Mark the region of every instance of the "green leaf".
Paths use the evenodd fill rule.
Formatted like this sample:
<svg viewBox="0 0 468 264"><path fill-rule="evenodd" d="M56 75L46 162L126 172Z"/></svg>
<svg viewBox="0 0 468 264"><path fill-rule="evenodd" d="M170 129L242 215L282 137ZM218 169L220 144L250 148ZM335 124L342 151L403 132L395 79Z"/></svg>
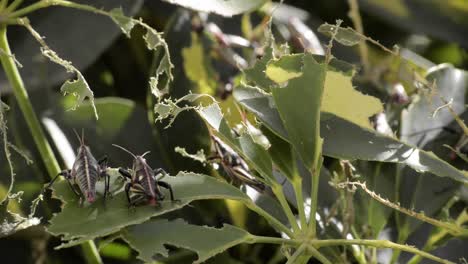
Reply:
<svg viewBox="0 0 468 264"><path fill-rule="evenodd" d="M324 139L323 150L323 155L342 159L355 160L355 159L399 163L405 164L418 171L423 172L430 172L438 176L445 177L449 177L455 180L463 182L468 182L467 172L459 170L436 156L431 152L427 152L416 148L402 142L394 138L379 134L375 131L358 125L342 118L329 113L321 113L320 134ZM271 104L271 96L267 94L258 92L258 89L250 89L244 86L241 93L234 92L234 95L241 105L253 113L266 126L278 135L284 134L284 129L283 125L277 118L278 112L274 104ZM290 141L289 137L284 135L283 139Z"/></svg>
<svg viewBox="0 0 468 264"><path fill-rule="evenodd" d="M325 82L326 69L326 65L318 64L314 59L311 54L306 54L302 56L303 64L302 74L299 77L291 79L282 87L273 87L271 89L276 106L289 136L290 142L298 153L307 168L311 168L316 160L320 150L321 141L319 132L320 110L321 100Z"/></svg>
<svg viewBox="0 0 468 264"><path fill-rule="evenodd" d="M286 177L292 179L295 177L300 176L297 167L294 153L291 144L285 140L275 134L269 129L264 127L262 130L267 137L271 144L271 146L268 151L274 163Z"/></svg>
<svg viewBox="0 0 468 264"><path fill-rule="evenodd" d="M210 12L229 17L235 15L254 10L258 8L266 2L266 0L205 0L201 1L185 0L164 0L164 1L198 11L205 12Z"/></svg>
<svg viewBox="0 0 468 264"><path fill-rule="evenodd" d="M271 158L265 148L255 142L250 134L246 133L237 138L232 135L231 129L224 118L220 108L218 104L215 103L208 106L197 109L197 112L207 124L214 130L213 132L245 159L249 166L258 172L262 177L261 181L270 180L275 181L272 171L272 163Z"/></svg>
<svg viewBox="0 0 468 264"><path fill-rule="evenodd" d="M75 111L78 106L82 105L85 99L89 98L92 107L97 120L98 116L94 100L94 95L88 84L80 72L77 72L78 78L72 81L68 80L61 86L60 90L64 95L71 94L76 97L74 104L71 109Z"/></svg>
<svg viewBox="0 0 468 264"><path fill-rule="evenodd" d="M126 36L130 38L130 35L132 30L137 23L136 22L133 18L125 16L123 12L122 8L114 8L109 12L113 21L120 27L122 31Z"/></svg>
<svg viewBox="0 0 468 264"><path fill-rule="evenodd" d="M271 35L267 40L267 43L265 44L263 57L256 62L255 65L250 68L244 70L244 74L245 78L248 83L253 83L264 90L269 91L269 87L275 84L267 77L265 73L266 67L270 60L274 59L274 51L273 47L274 43L274 40Z"/></svg>
<svg viewBox="0 0 468 264"><path fill-rule="evenodd" d="M358 34L355 30L351 28L347 28L339 27L337 31L334 39L341 44L347 46L352 46L356 45L361 41L365 39L362 35ZM323 33L328 36L332 36L335 31L336 25L333 25L326 23L322 24L318 29L318 33L319 32Z"/></svg>
<svg viewBox="0 0 468 264"><path fill-rule="evenodd" d="M334 59L331 63L327 70L324 86L323 96L321 106L321 111L332 113L360 125L368 128L372 128L368 118L383 111L381 101L374 97L365 95L355 89L352 84L353 68L339 60ZM266 74L269 78L280 84L302 75L302 54L294 54L296 55L283 56L278 60L274 60L269 63L267 67ZM313 57L320 62L323 57Z"/></svg>
<svg viewBox="0 0 468 264"><path fill-rule="evenodd" d="M468 176L466 171L461 171L439 158L431 152L427 152L399 141L397 139L383 135L352 123L331 114L322 114L321 135L325 138L324 147L324 155L345 159L351 159L370 160L405 164L419 172L430 172L438 176L444 177L448 177L461 182L468 183Z"/></svg>
<svg viewBox="0 0 468 264"><path fill-rule="evenodd" d="M56 236L63 235L62 240L68 242L59 247L69 247L94 238L108 235L114 233L127 226L141 223L146 221L152 217L160 215L176 210L185 206L195 200L218 199L249 200L249 198L237 188L208 176L191 173L180 173L175 177L168 176L162 179L172 185L174 192L175 199L181 200L173 202L168 199L161 201L159 207L145 206L138 206L133 209L129 209L126 195L122 188L123 183L116 170L111 170L111 190L113 193L113 198L106 200L104 205L102 198L90 205L86 204L80 207L79 200L69 188L67 184L64 180L59 182L54 185L54 195L64 202L62 211L54 216L50 221L51 225L48 228L48 232ZM99 182L97 188L98 194L102 194L103 190L102 182ZM165 197L169 197L168 193Z"/></svg>
<svg viewBox="0 0 468 264"><path fill-rule="evenodd" d="M175 246L191 250L197 253L199 259L194 263L200 263L215 255L220 253L231 247L248 241L251 235L245 230L229 225L224 225L221 229L204 226L191 225L180 219L169 221L165 219L160 219L127 228L122 232L123 238L126 241L139 253L138 257L147 263L156 260L152 257L159 253L165 257L169 256L168 251L165 247L165 245Z"/></svg>

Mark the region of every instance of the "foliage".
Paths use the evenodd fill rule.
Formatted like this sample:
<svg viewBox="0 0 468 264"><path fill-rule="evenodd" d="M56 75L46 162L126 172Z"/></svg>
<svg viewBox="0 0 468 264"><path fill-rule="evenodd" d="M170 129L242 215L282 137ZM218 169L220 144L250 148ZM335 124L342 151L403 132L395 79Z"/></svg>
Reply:
<svg viewBox="0 0 468 264"><path fill-rule="evenodd" d="M466 46L465 40L452 32L463 32L465 6L457 1L447 1L436 18L443 20L456 31L442 32L436 28L421 28L420 6L434 11L434 1L423 4L418 0L389 2L348 0L349 14L353 27L344 26L348 21L311 25L307 20L311 14L282 2L276 4L265 0L237 1L213 0L203 2L176 0L133 5L135 10L122 9L118 4L100 6L61 0L44 0L29 2L0 0L0 59L11 90L0 102L0 133L3 144L0 169L6 175L0 205L0 237L41 239L57 251L47 251L55 261L60 251L72 252L71 247L80 246L86 263L103 263L102 257L129 262L136 257L146 262L181 263L316 263L419 263L425 259L441 263L453 263L463 256L464 250L447 254L444 250L455 248L451 242L468 238L466 147L468 130L465 124L468 72L448 64L435 64L410 50L423 51L408 35L400 47L387 48L399 39L392 35L382 43L364 33L368 12L418 33L424 33ZM89 69L66 59L67 52L36 30L34 15L38 9L54 10L54 6L65 7L55 12L79 11L104 17L122 32L123 37L108 42L114 42ZM97 182L97 200L91 203L76 195L65 180L59 180L49 189L42 185L60 173L59 161L68 169L75 158L71 145L79 144L69 135L81 131L85 143L96 156L109 155L106 173L110 175L110 197L104 197L105 181ZM22 66L13 53L22 47L20 42L6 33L14 25L22 26L40 46L39 54L74 77L47 78L51 83L36 91L29 88L30 78L17 69ZM154 169L162 167L170 173L154 174L156 182L163 181L172 188L176 200L171 200L169 190L161 188L163 196L143 196L144 203L128 204L139 184L122 176L118 169L131 167L133 157L115 148L111 144L121 145L140 156ZM138 9L143 18L131 17ZM344 18L345 14L333 14L333 19ZM454 60L463 68L461 55ZM70 43L68 48L76 49L77 43Z"/></svg>

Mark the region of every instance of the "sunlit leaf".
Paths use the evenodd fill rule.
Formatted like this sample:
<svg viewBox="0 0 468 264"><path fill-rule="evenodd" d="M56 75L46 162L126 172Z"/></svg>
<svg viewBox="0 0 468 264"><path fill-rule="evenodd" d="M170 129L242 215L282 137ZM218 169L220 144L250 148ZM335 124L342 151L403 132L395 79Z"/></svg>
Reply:
<svg viewBox="0 0 468 264"><path fill-rule="evenodd" d="M368 118L383 111L382 103L377 98L363 94L355 89L352 84L352 75L353 69L338 60L333 60L328 69L325 80L321 109L322 112L328 112L353 122L363 127L372 128ZM283 56L278 60L274 60L269 63L267 67L266 73L269 78L280 84L294 78L303 75L301 57L300 53L295 55Z"/></svg>
<svg viewBox="0 0 468 264"><path fill-rule="evenodd" d="M356 159L400 163L405 164L420 172L430 172L438 176L445 177L449 177L455 180L463 182L468 182L468 177L466 172L459 170L436 156L432 153L421 150L401 142L394 138L379 134L373 130L362 127L349 121L329 113L322 113L320 125L321 130L320 135L324 138L323 155L338 158L352 160ZM250 94L247 94L249 90L245 87L243 94L239 103L251 111L255 116L261 120L263 124L280 136L284 128L281 122L276 118L271 118L279 115L275 105L271 103L271 96L267 94L258 92L258 90L252 89ZM289 136L283 138L289 141Z"/></svg>
<svg viewBox="0 0 468 264"><path fill-rule="evenodd" d="M168 257L169 253L164 245L169 245L188 249L197 253L199 259L194 263L200 263L215 255L220 253L233 246L248 241L250 234L245 230L229 225L225 225L221 228L214 228L206 226L200 226L188 224L183 219L178 219L171 221L160 219L127 228L123 232L123 238L139 253L138 257L146 262L150 262L154 261L153 256L159 254Z"/></svg>
<svg viewBox="0 0 468 264"><path fill-rule="evenodd" d="M423 147L426 144L435 138L441 131L446 126L453 121L454 117L447 109L443 109L434 116L432 114L436 108L445 104L440 97L447 101L452 100L451 106L456 114L460 114L466 109L465 102L465 94L468 87L468 72L455 68L448 64L442 64L429 69L427 79L436 83L437 89L436 93L421 93L415 97L410 106L402 112L401 131L401 139L406 142Z"/></svg>
<svg viewBox="0 0 468 264"><path fill-rule="evenodd" d="M266 2L266 0L205 0L201 2L200 1L186 0L163 0L170 3L175 4L198 11L205 12L211 12L228 17L250 11L258 8Z"/></svg>

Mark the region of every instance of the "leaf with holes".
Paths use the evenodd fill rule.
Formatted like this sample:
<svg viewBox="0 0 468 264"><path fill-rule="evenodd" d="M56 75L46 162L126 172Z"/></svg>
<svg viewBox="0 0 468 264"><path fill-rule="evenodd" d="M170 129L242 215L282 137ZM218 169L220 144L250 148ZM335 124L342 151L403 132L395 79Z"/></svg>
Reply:
<svg viewBox="0 0 468 264"><path fill-rule="evenodd" d="M321 150L322 141L320 137L320 110L326 75L326 65L317 63L311 54L305 54L298 58L302 66L301 72L282 71L289 68L290 58L297 58L285 55L283 61L273 61L278 64L273 68L281 70L276 76L282 78L280 86L271 88L274 101L285 128L288 133L290 142L308 168L312 168ZM268 65L267 67L267 76L268 74Z"/></svg>
<svg viewBox="0 0 468 264"><path fill-rule="evenodd" d="M120 8L115 8L110 11L111 19L119 26L124 34L128 37L130 37L131 32L134 27L137 23L136 22L133 18L125 16L122 9Z"/></svg>
<svg viewBox="0 0 468 264"><path fill-rule="evenodd" d="M438 176L444 177L448 177L461 182L468 182L468 176L466 171L461 171L439 158L431 152L424 151L404 143L394 138L380 134L373 130L358 125L335 115L327 113L321 113L320 134L324 139L323 150L323 155L338 158L352 160L366 160L399 163L405 164L418 171L423 172L430 172ZM276 107L272 102L272 96L265 93L261 93L256 89L244 87L241 94L237 94L235 89L234 95L240 104L254 114L266 126L278 135L289 142L289 137L284 134L285 129L280 119Z"/></svg>
<svg viewBox="0 0 468 264"><path fill-rule="evenodd" d="M94 111L97 120L98 116L94 101L94 95L88 84L80 72L77 72L78 78L72 81L68 80L62 85L60 89L62 93L67 94L71 94L76 97L75 102L71 109L74 110L83 103L86 98L90 98L89 99Z"/></svg>
<svg viewBox="0 0 468 264"><path fill-rule="evenodd" d="M194 263L200 263L236 245L248 242L251 235L245 230L229 225L225 225L221 228L214 228L206 226L200 226L188 224L183 219L177 219L173 221L169 221L165 219L160 219L129 227L122 231L122 238L131 245L130 246L139 252L138 258L146 262L152 262L156 260L152 257L158 254L168 258L168 250L165 245L176 246L194 251L198 256L198 260Z"/></svg>

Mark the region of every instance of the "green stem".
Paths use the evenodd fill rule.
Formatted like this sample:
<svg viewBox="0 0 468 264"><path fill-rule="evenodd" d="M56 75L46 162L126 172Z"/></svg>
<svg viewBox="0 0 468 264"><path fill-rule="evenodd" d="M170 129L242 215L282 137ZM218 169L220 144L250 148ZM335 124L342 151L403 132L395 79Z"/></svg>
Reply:
<svg viewBox="0 0 468 264"><path fill-rule="evenodd" d="M4 10L8 3L8 0L1 0L0 3L0 10Z"/></svg>
<svg viewBox="0 0 468 264"><path fill-rule="evenodd" d="M314 257L318 260L324 264L332 264L332 262L330 261L314 247L313 246L309 246L308 248L311 252L313 257Z"/></svg>
<svg viewBox="0 0 468 264"><path fill-rule="evenodd" d="M295 216L294 215L289 205L285 196L281 185L277 183L273 183L272 190L275 195L280 203L281 207L282 206L283 210L286 215L295 234L299 234L300 233L300 229Z"/></svg>
<svg viewBox="0 0 468 264"><path fill-rule="evenodd" d="M47 141L42 129L31 104L26 90L18 69L12 56L11 55L11 51L8 42L6 31L6 26L0 26L0 47L4 52L0 53L0 59L9 82L12 87L14 95L23 114L26 120L28 127L31 132L49 175L52 178L60 172L60 168L58 163L48 142Z"/></svg>
<svg viewBox="0 0 468 264"><path fill-rule="evenodd" d="M440 263L449 264L456 264L450 261L442 259L431 254L420 250L414 247L407 245L398 244L387 240L376 240L354 239L330 239L328 240L319 240L311 241L310 244L316 247L336 246L345 245L362 245L374 247L379 248L390 248L415 254Z"/></svg>
<svg viewBox="0 0 468 264"><path fill-rule="evenodd" d="M305 213L304 202L302 186L302 178L299 176L293 179L292 183L293 189L294 189L297 202L297 208L299 213L299 217L301 222L301 228L306 229L307 227L307 221Z"/></svg>
<svg viewBox="0 0 468 264"><path fill-rule="evenodd" d="M294 264L298 262L298 258L302 256L306 252L307 248L307 244L302 244L294 253L288 260L286 264Z"/></svg>
<svg viewBox="0 0 468 264"><path fill-rule="evenodd" d="M267 212L258 206L250 200L246 201L243 201L245 205L246 206L251 210L262 216L274 227L279 231L283 232L291 238L295 237L294 236L294 233L287 227Z"/></svg>
<svg viewBox="0 0 468 264"><path fill-rule="evenodd" d="M84 10L99 14L108 15L108 12L96 8L91 6L76 3L64 0L42 0L40 1L23 8L13 12L7 17L12 18L17 18L22 17L30 13L43 8L47 8L47 7L56 5L73 8Z"/></svg>
<svg viewBox="0 0 468 264"><path fill-rule="evenodd" d="M22 0L15 0L5 9L7 13L8 12L11 12L15 10L16 10L16 8L24 1Z"/></svg>
<svg viewBox="0 0 468 264"><path fill-rule="evenodd" d="M41 127L38 119L34 111L30 101L22 79L15 62L11 54L7 36L7 30L5 25L0 26L0 49L4 50L0 54L0 60L8 80L13 90L14 95L22 112L42 159L47 170L50 178L52 178L60 172L60 167ZM103 263L99 255L94 253L98 252L89 250L95 246L93 241L87 241L81 246L89 263Z"/></svg>
<svg viewBox="0 0 468 264"><path fill-rule="evenodd" d="M80 245L82 249L84 257L85 258L87 263L90 264L101 264L103 263L100 257L99 252L95 244L92 240L90 240Z"/></svg>
<svg viewBox="0 0 468 264"><path fill-rule="evenodd" d="M314 161L314 165L310 172L312 177L311 184L311 188L310 201L311 203L310 208L309 223L309 227L310 237L314 238L316 235L316 216L318 200L318 188L320 176L321 167L322 165L323 159L324 158L319 155L318 156L315 163ZM322 144L317 143L317 150L315 151L320 151Z"/></svg>
<svg viewBox="0 0 468 264"><path fill-rule="evenodd" d="M259 236L252 235L249 239L249 243L251 244L256 243L274 244L283 245L289 245L295 247L296 247L304 243L300 240L275 237Z"/></svg>

